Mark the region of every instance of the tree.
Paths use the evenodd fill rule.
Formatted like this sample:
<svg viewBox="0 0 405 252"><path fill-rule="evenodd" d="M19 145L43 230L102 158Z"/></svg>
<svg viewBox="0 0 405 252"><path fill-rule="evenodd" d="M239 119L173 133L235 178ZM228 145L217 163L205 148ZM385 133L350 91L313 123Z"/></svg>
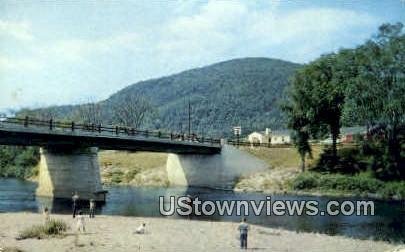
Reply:
<svg viewBox="0 0 405 252"><path fill-rule="evenodd" d="M308 130L307 132L304 128L300 130L296 130L293 136L294 145L296 146L297 150L300 155L301 159L301 171L304 172L306 168L305 159L307 155L307 153L311 159L312 157L312 151L310 146L309 141L310 136Z"/></svg>
<svg viewBox="0 0 405 252"><path fill-rule="evenodd" d="M311 135L316 136L322 134L327 126L332 138L332 158L335 162L337 158L337 141L340 131L342 110L345 98L344 93L344 84L338 80L341 78L336 78L334 74L339 66L335 53L323 56L300 69L293 77L291 85L291 92L289 93L292 110L293 112L288 114L291 128L295 130L301 147L306 149L303 139L307 139ZM305 125L301 124L297 126L296 123L305 120Z"/></svg>
<svg viewBox="0 0 405 252"><path fill-rule="evenodd" d="M118 104L114 106L113 111L113 120L116 122L121 124L125 126L132 127L138 130L142 124L147 117L153 113L153 108L151 103L145 98L141 96L137 95L125 95Z"/></svg>
<svg viewBox="0 0 405 252"><path fill-rule="evenodd" d="M79 105L77 111L77 116L80 121L86 124L90 124L99 125L102 123L102 106L100 103L90 102L88 103Z"/></svg>
<svg viewBox="0 0 405 252"><path fill-rule="evenodd" d="M385 143L379 148L386 148L384 159L389 161L379 165L383 167L381 177L404 177L405 173L401 167L405 165L401 152L400 129L405 123L405 36L402 23L396 24L384 24L380 26L378 34L364 44L355 49L355 60L354 64L357 68L357 74L349 79L349 84L347 88L347 93L345 109L345 114L355 114L358 123L365 124L370 128L379 128L383 130ZM381 170L380 167L375 167Z"/></svg>
<svg viewBox="0 0 405 252"><path fill-rule="evenodd" d="M305 163L305 159L308 154L312 159L312 152L311 147L309 143L310 135L309 127L310 121L305 115L299 105L302 104L297 100L295 100L294 106L288 105L284 105L282 109L288 114L288 127L293 129L292 139L297 150L300 155L301 159L301 171L304 172L306 167Z"/></svg>
<svg viewBox="0 0 405 252"><path fill-rule="evenodd" d="M18 116L22 117L26 117L26 116L40 120L47 121L51 119L55 119L56 118L56 114L54 110L52 108L44 109L28 109L26 108L19 111L18 112Z"/></svg>

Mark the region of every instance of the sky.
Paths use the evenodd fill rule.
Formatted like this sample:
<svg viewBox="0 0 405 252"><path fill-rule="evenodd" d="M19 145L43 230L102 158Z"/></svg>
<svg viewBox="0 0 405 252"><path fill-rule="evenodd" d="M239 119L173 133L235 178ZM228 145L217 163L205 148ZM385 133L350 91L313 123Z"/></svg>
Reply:
<svg viewBox="0 0 405 252"><path fill-rule="evenodd" d="M53 1L13 1L1 0L0 5L0 111L11 109L30 108L53 105L74 104L105 99L118 90L138 81L159 77L235 58L250 57L265 57L281 59L299 63L307 63L323 54L358 45L375 34L379 25L386 22L405 22L405 0L367 1L354 0L350 1L305 1L301 0L291 1L248 0L186 1L163 0L155 1L71 1L67 0Z"/></svg>

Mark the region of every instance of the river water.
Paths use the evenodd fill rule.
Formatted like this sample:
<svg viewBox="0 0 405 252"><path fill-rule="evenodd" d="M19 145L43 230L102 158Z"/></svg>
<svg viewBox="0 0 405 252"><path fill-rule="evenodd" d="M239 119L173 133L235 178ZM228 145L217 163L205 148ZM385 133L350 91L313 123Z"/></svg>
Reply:
<svg viewBox="0 0 405 252"><path fill-rule="evenodd" d="M300 216L267 216L264 210L262 215L256 216L252 215L248 217L248 222L268 227L280 227L288 230L325 233L331 235L341 235L364 239L388 240L405 243L405 201L389 201L375 200L375 216L345 216L341 215L335 216L310 216L306 215ZM266 196L271 196L271 200L318 200L321 210L325 208L327 200L366 200L354 198L339 198L308 196L282 195L267 195L260 193L239 193L231 191L214 190L203 188L185 188L179 187L167 188L122 186L108 186L107 203L97 209L97 214L131 216L174 218L187 218L179 216L164 217L159 214L159 196L165 196L168 203L170 195L176 196L191 195L202 200L256 200L266 200ZM0 179L0 212L16 212L21 211L38 212L45 206L51 207L53 213L71 214L71 203L67 201L55 201L50 199L35 196L36 183L14 179ZM239 222L242 217L235 215L231 216L220 216L216 215L200 217L193 216L194 219L219 221L230 221Z"/></svg>

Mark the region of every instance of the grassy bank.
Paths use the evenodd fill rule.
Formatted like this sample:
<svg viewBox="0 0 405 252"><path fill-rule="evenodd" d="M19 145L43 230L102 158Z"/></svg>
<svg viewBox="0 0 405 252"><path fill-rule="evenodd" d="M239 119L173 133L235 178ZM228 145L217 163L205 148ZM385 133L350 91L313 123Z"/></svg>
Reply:
<svg viewBox="0 0 405 252"><path fill-rule="evenodd" d="M333 196L365 196L374 198L395 199L405 199L405 181L391 181L387 182L374 178L369 174L365 172L355 175L348 175L328 173L320 173L312 170L318 161L323 147L319 145L312 145L313 158L306 160L308 172L301 173L300 168L300 158L295 148L244 148L243 150L268 163L270 168L266 171L254 174L250 174L240 178L235 187L236 191L252 191L272 193L284 193Z"/></svg>
<svg viewBox="0 0 405 252"><path fill-rule="evenodd" d="M99 151L99 159L102 181L106 184L127 184L139 186L168 186L168 182L166 170L166 166L167 154L163 153L139 152L111 151Z"/></svg>
<svg viewBox="0 0 405 252"><path fill-rule="evenodd" d="M289 168L293 167L296 168L300 166L300 157L296 149L292 146L290 147L271 148L261 147L257 147L253 148L249 147L241 147L240 149L247 152L252 155L266 162L270 167L275 169L282 168ZM323 148L319 145L312 145L312 154L313 158L307 158L306 162L310 168L318 158Z"/></svg>

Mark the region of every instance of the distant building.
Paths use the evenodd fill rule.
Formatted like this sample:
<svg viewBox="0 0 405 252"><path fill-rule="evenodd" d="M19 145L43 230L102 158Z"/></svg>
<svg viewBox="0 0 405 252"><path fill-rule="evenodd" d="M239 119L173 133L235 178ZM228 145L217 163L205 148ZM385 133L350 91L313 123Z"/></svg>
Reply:
<svg viewBox="0 0 405 252"><path fill-rule="evenodd" d="M340 133L339 138L335 141L338 143L352 143L356 140L355 138L356 136L360 136L364 139L367 135L367 131L366 127L360 126L356 126L358 127L343 127L340 129ZM330 135L329 137L321 141L320 142L324 144L332 144L332 138Z"/></svg>
<svg viewBox="0 0 405 252"><path fill-rule="evenodd" d="M276 130L272 132L271 133L271 144L291 144L291 130Z"/></svg>
<svg viewBox="0 0 405 252"><path fill-rule="evenodd" d="M270 140L270 135L265 132L252 132L252 133L248 135L248 140L252 146L258 145L269 144Z"/></svg>
<svg viewBox="0 0 405 252"><path fill-rule="evenodd" d="M252 133L248 135L248 141L250 142L252 146L258 145L281 144L290 144L291 142L291 135L290 137L291 131L289 130L278 130L272 131L268 128L267 127L265 131L256 132L252 132Z"/></svg>
<svg viewBox="0 0 405 252"><path fill-rule="evenodd" d="M351 143L355 141L355 136L358 135L362 137L363 138L367 135L367 131L366 127L362 127L360 126L358 127L344 127L340 129L340 138L342 143Z"/></svg>

